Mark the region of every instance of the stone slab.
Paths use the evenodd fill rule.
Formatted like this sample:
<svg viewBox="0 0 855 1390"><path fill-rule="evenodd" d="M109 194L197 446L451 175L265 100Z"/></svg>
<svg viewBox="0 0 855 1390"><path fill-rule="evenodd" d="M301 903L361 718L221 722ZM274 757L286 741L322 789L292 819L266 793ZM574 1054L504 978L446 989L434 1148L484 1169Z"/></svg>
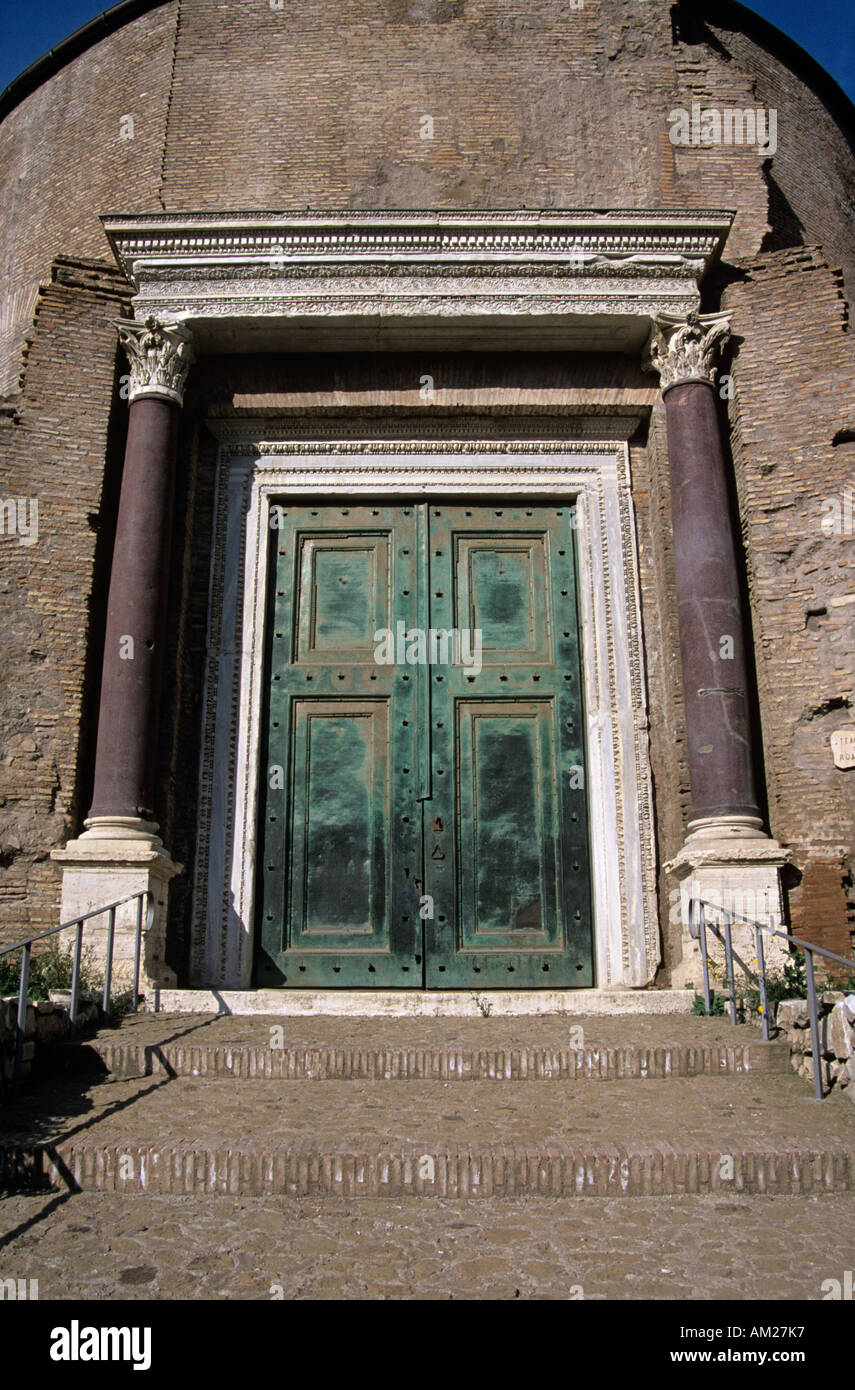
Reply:
<svg viewBox="0 0 855 1390"><path fill-rule="evenodd" d="M348 1017L352 1018L433 1017L457 1018L546 1016L651 1015L691 1014L694 996L690 989L638 991L634 990L492 991L482 994L459 991L264 990L161 989L152 993L149 1006L159 1012L252 1015L284 1017Z"/></svg>

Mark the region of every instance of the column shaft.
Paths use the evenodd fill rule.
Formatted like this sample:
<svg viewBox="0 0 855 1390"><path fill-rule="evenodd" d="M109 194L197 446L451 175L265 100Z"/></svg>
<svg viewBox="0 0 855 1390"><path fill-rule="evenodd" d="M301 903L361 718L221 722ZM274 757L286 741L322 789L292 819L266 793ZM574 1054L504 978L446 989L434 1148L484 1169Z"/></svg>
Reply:
<svg viewBox="0 0 855 1390"><path fill-rule="evenodd" d="M761 821L755 784L744 632L737 561L714 390L709 384L695 380L674 385L665 391L673 521L674 551L692 799L691 823L716 817L745 816Z"/></svg>
<svg viewBox="0 0 855 1390"><path fill-rule="evenodd" d="M131 405L109 595L97 741L94 795L90 816L118 816L154 820L154 782L160 695L167 612L167 589L173 503L178 403L163 396L140 396Z"/></svg>

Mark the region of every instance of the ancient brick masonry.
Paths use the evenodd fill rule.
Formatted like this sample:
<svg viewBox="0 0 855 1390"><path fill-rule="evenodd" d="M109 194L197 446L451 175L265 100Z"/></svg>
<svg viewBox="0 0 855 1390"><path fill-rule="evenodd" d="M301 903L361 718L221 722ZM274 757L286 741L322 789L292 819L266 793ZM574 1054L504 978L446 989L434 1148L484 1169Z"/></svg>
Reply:
<svg viewBox="0 0 855 1390"><path fill-rule="evenodd" d="M3 497L37 498L39 541L30 547L7 533L0 540L4 654L0 702L0 854L3 864L0 891L0 927L5 939L57 923L58 872L47 856L87 811L82 760L98 682L87 681L87 659L99 644L96 567L109 565L111 539L99 555L99 527L110 507L110 485L105 492L105 469L116 461L117 442L110 409L117 391L117 346L113 319L127 311L127 286L122 277L102 263L58 257L49 283L40 296L23 389L5 418L0 438Z"/></svg>
<svg viewBox="0 0 855 1390"><path fill-rule="evenodd" d="M792 887L793 927L841 954L849 947L845 893L851 894L851 851L855 787L851 773L834 767L829 745L830 731L851 721L855 692L855 658L853 534L823 527L827 499L842 499L855 485L855 445L837 440L855 420L851 383L855 375L855 353L839 277L829 269L819 249L805 247L745 260L741 265L745 278L727 287L723 303L734 311L734 331L741 340L732 365L736 393L730 405L733 455L748 570L772 834L794 849L794 863L803 879Z"/></svg>

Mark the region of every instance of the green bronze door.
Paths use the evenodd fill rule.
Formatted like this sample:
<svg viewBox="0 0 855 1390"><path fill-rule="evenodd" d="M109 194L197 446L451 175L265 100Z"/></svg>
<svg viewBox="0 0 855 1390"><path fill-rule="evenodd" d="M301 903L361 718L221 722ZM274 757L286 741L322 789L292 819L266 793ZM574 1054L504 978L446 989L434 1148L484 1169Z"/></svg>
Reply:
<svg viewBox="0 0 855 1390"><path fill-rule="evenodd" d="M471 663L431 668L432 800L426 810L426 887L435 904L426 956L426 984L433 987L520 988L590 986L593 982L583 726L575 579L574 509L570 507L462 507L430 504L430 611L433 628L481 634L460 652ZM480 663L471 658L481 645Z"/></svg>
<svg viewBox="0 0 855 1390"><path fill-rule="evenodd" d="M277 507L271 539L266 739L260 837L257 983L294 987L565 988L593 984L587 809L572 507L472 506L415 503L384 507Z"/></svg>

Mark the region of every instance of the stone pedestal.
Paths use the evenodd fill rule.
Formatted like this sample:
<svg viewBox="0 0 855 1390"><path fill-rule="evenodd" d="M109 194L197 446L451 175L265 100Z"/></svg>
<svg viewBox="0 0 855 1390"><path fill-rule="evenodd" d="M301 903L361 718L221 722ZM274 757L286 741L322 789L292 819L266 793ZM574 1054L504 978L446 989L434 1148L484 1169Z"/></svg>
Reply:
<svg viewBox="0 0 855 1390"><path fill-rule="evenodd" d="M664 866L679 882L682 959L671 971L672 988L680 988L692 984L698 993L702 992L703 974L700 942L690 935L689 902L693 898L705 901L706 922L713 922L724 935L724 917L716 908L751 920L768 929L763 936L764 956L767 970L781 970L789 954L787 943L769 933L783 928L783 900L780 871L791 855L776 842L752 826L707 826L689 835L677 856ZM736 920L733 925L733 948L750 969L756 972L755 929ZM711 931L707 933L707 950L720 975L710 981L717 990L727 989L723 972L724 950Z"/></svg>
<svg viewBox="0 0 855 1390"><path fill-rule="evenodd" d="M106 904L145 890L150 894L148 913L144 908L140 976L140 992L150 994L153 989L175 987L178 977L165 963L166 921L169 882L183 867L173 861L152 829L141 830L138 822L108 817L87 821L85 834L51 856L62 865L61 921L66 922ZM116 910L112 982L117 991L132 985L137 924L137 902L130 902ZM105 913L84 924L83 944L100 971L106 959L109 914ZM62 947L74 944L74 929L61 934Z"/></svg>

